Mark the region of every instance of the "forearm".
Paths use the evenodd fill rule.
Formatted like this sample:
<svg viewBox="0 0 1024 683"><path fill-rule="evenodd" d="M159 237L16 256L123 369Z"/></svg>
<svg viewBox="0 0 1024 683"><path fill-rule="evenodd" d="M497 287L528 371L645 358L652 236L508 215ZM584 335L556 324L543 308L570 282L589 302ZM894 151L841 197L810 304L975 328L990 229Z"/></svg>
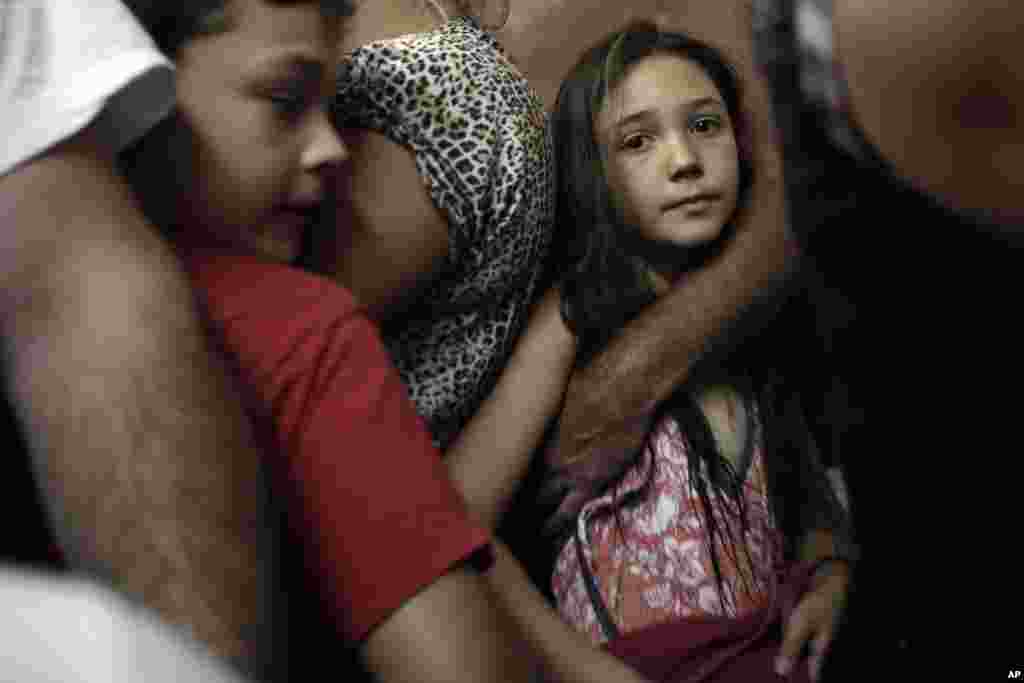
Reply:
<svg viewBox="0 0 1024 683"><path fill-rule="evenodd" d="M170 251L142 219L109 161L87 145L74 143L0 181L4 235L2 313L11 393L28 436L35 468L63 548L72 564L101 574L171 622L186 627L199 639L258 675L260 666L252 657L265 652L271 579L268 566L271 523L260 460L250 427L221 363L209 352L187 283Z"/></svg>
<svg viewBox="0 0 1024 683"><path fill-rule="evenodd" d="M574 335L565 327L558 312L559 294L552 289L539 303L526 332L522 336L495 389L447 452L445 458L452 478L477 520L492 529L496 527L528 468L531 456L540 442L549 421L559 409L574 360L576 348Z"/></svg>
<svg viewBox="0 0 1024 683"><path fill-rule="evenodd" d="M521 636L519 627L505 611L498 609L486 579L466 567L458 567L438 578L409 600L370 633L360 649L366 667L380 683L451 683L485 681L527 682L533 680L537 667L536 659Z"/></svg>
<svg viewBox="0 0 1024 683"><path fill-rule="evenodd" d="M595 647L581 634L574 631L564 622L530 581L524 570L509 550L501 542L495 542L495 565L488 574L490 585L499 602L519 624L535 653L541 660L548 680L570 683L597 683L601 681L624 683L644 680L639 674L605 651Z"/></svg>
<svg viewBox="0 0 1024 683"><path fill-rule="evenodd" d="M570 381L560 443L564 460L574 460L574 456L601 443L614 445L617 436L628 438L629 426L651 410L687 379L694 364L718 340L745 311L762 298L770 298L789 270L793 245L786 230L776 175L763 175L754 186L747 213L734 241L716 261L688 276L631 322L587 367L575 373Z"/></svg>

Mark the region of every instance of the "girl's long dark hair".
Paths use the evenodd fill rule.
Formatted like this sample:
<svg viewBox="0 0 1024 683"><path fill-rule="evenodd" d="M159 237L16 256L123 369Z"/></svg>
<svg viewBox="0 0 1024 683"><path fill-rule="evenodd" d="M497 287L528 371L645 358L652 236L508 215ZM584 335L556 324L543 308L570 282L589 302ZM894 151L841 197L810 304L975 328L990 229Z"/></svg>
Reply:
<svg viewBox="0 0 1024 683"><path fill-rule="evenodd" d="M562 313L579 342L578 365L586 365L619 330L656 299L643 262L636 254L636 230L623 219L609 187L603 153L593 123L608 96L640 60L656 54L678 55L699 65L717 87L732 119L739 150L739 213L743 208L754 177L751 150L738 75L718 50L687 35L662 31L649 22L635 22L586 51L561 86L552 115L557 167L557 233L552 271L561 273ZM719 584L723 588L718 549L735 555L747 545L714 519L712 501L738 509L742 530L747 527L740 477L719 451L705 415L693 397L694 384L704 378L737 386L753 416L765 447L765 469L772 513L788 540L812 528L838 528L844 518L824 473L804 414L796 369L801 347L793 340L815 336L799 282L795 279L770 312L775 320L757 332L728 340L695 368L693 380L682 386L660 407L656 420L668 414L676 420L688 444L690 481L701 502L709 552ZM687 271L714 260L733 234L732 222L712 244L679 251ZM609 471L605 490L621 481L625 473Z"/></svg>
<svg viewBox="0 0 1024 683"><path fill-rule="evenodd" d="M673 54L693 61L706 72L722 96L733 124L739 150L739 206L745 202L753 177L745 118L741 108L741 84L733 68L715 48L683 34L665 32L648 22L635 22L586 51L560 87L552 117L557 175L556 213L559 230L552 262L560 272L567 317L582 346L581 362L586 362L612 334L655 298L644 265L635 253L636 231L624 221L609 187L603 153L593 123L607 97L638 61L655 54ZM711 244L693 248L683 258L696 263L711 257L731 236L731 226L727 226L720 237Z"/></svg>

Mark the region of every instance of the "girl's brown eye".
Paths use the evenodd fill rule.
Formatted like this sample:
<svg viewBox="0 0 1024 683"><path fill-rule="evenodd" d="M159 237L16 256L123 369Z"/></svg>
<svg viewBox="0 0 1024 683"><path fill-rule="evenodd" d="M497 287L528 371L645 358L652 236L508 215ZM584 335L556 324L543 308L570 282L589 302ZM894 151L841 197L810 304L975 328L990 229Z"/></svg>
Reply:
<svg viewBox="0 0 1024 683"><path fill-rule="evenodd" d="M645 149L649 141L649 136L643 135L634 135L626 138L622 141L621 146L624 149L635 151Z"/></svg>

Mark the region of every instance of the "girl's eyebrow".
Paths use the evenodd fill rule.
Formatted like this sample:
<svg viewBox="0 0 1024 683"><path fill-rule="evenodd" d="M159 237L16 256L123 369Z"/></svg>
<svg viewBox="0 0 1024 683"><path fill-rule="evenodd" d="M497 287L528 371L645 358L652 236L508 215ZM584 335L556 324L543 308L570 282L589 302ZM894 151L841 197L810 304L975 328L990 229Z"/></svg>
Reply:
<svg viewBox="0 0 1024 683"><path fill-rule="evenodd" d="M645 121L654 117L654 111L649 109L643 109L622 117L615 121L611 126L612 130L616 130L621 129L633 123Z"/></svg>
<svg viewBox="0 0 1024 683"><path fill-rule="evenodd" d="M654 111L650 109L644 109L629 114L620 118L612 124L611 129L616 130L623 128L634 122L646 120L654 116ZM716 105L724 108L724 103L715 97L708 96L694 99L683 103L680 107L681 109L690 110L698 109L710 105Z"/></svg>

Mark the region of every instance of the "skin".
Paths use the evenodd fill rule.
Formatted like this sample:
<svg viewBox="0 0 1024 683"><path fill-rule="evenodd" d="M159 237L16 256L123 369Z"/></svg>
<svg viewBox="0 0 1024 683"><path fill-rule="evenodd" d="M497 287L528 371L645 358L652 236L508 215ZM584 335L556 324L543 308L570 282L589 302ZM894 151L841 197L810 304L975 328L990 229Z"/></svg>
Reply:
<svg viewBox="0 0 1024 683"><path fill-rule="evenodd" d="M1024 130L1018 116L1024 104L1024 83L1015 67L1024 55L1018 29L1024 22L1024 8L1017 3L909 0L901 3L834 1L833 37L836 57L845 75L854 121L898 174L951 208L980 217L993 229L1008 234L1024 221L1024 202L1017 183L1021 155L1024 151ZM823 598L787 634L779 668L791 668L810 624L821 624L818 637L810 640L812 675L821 664L822 639L829 639L834 626L820 616L828 598ZM841 575L849 571L839 564L830 570Z"/></svg>
<svg viewBox="0 0 1024 683"><path fill-rule="evenodd" d="M439 12L426 0L395 0L391 2L380 2L376 0L354 0L355 11L351 17L346 20L346 25L338 46L343 55L362 45L372 42L408 34L428 31L441 25L443 20ZM441 5L451 17L455 8L442 1Z"/></svg>
<svg viewBox="0 0 1024 683"><path fill-rule="evenodd" d="M565 405L558 424L554 450L557 461L570 462L600 458L617 458L638 448L647 432L649 418L656 406L687 379L694 364L732 330L744 313L769 300L785 281L794 262L795 242L787 230L781 195L781 168L775 148L760 144L753 152L754 180L746 206L737 219L736 234L722 256L675 284L663 279L664 294L630 323L586 366L573 372L567 389ZM753 140L769 140L770 123L766 116L760 115L749 118Z"/></svg>
<svg viewBox="0 0 1024 683"><path fill-rule="evenodd" d="M400 316L442 270L448 253L449 220L437 207L424 184L411 151L378 132L351 128L340 131L353 160L335 180L333 196L337 197L333 230L319 236L312 266L349 289L377 320L384 321ZM503 23L509 6L504 0L473 2L438 1L442 13L427 0L398 0L394 2L360 1L340 36L339 49L342 55L370 42L433 30L444 24L444 18L472 14L489 23Z"/></svg>
<svg viewBox="0 0 1024 683"><path fill-rule="evenodd" d="M40 477L51 496L52 512L73 563L88 566L146 602L261 678L268 663L256 661L273 653L269 598L274 562L267 530L274 528L253 436L220 364L208 356L189 285L166 247L142 221L111 156L86 132L4 180L4 215L33 228L31 234L10 232L17 260L5 274L6 305L4 314L11 357L12 390L33 442ZM159 170L150 178L134 178L145 203L169 202L196 243L232 247L285 261L297 254L297 235L309 217L288 209L313 207L323 197L324 176L345 159L345 151L325 116L334 38L315 5L286 7L241 0L230 5L230 30L190 42L181 53L177 70L178 112L145 138L136 168ZM59 186L62 203L44 202ZM103 335L77 333L80 329L105 330ZM73 228L77 239L60 238ZM177 175L168 183L168 167Z"/></svg>
<svg viewBox="0 0 1024 683"><path fill-rule="evenodd" d="M672 54L657 54L638 62L600 108L594 123L606 160L609 189L614 193L625 218L648 244L645 248L659 294L665 294L678 276L674 248L694 246L717 238L736 211L739 191L739 153L728 109L715 84L697 63ZM732 409L735 392L726 386L705 387L698 399L721 446L740 443L738 413ZM725 448L726 457L734 456L736 448Z"/></svg>
<svg viewBox="0 0 1024 683"><path fill-rule="evenodd" d="M467 425L446 452L445 459L450 474L475 517L489 528L497 529L510 502L526 473L532 455L542 439L548 422L558 411L576 354L576 338L565 326L560 314L560 292L552 287L535 306L526 329L521 336L495 388L481 406L473 420ZM516 415L516 420L507 420L507 415Z"/></svg>
<svg viewBox="0 0 1024 683"><path fill-rule="evenodd" d="M617 197L625 217L647 241L687 247L715 239L736 210L739 187L738 151L726 105L713 82L695 62L667 54L648 57L635 66L598 112L595 125L607 159L609 187Z"/></svg>
<svg viewBox="0 0 1024 683"><path fill-rule="evenodd" d="M292 230L283 230L276 209L281 203L321 193L347 155L326 117L326 103L333 86L329 75L334 41L326 34L315 5L276 6L250 0L238 3L232 30L187 44L179 62L181 122L165 139L164 154L174 153L172 144L188 131L193 143L192 163L177 165L180 179L176 206L188 208L186 230L183 247L203 246L253 252L272 260L288 260L297 252ZM366 667L381 681L531 680L538 666L546 665L567 680L579 680L576 665L547 665L547 656L562 664L565 656L537 646L495 597L489 580L466 566L456 566L417 593L381 623L359 645ZM279 93L302 95L279 102ZM284 55L286 68L273 67Z"/></svg>
<svg viewBox="0 0 1024 683"><path fill-rule="evenodd" d="M575 356L575 338L565 327L559 312L560 293L554 289L546 293L537 304L527 328L497 386L474 419L448 451L446 462L454 480L465 496L472 512L484 523L496 526L541 437L549 419L558 411ZM608 661L606 654L572 631L536 592L520 566L503 545L498 545L498 565L487 575L493 592L511 611L540 652L549 654L549 666L592 680L607 675L622 681L621 663ZM828 602L832 594L815 590L813 598L803 602L789 623L789 647L798 647L827 624L831 624L839 605ZM702 168L707 177L719 178L724 193L735 192L738 169L735 145L730 157L719 155L720 168ZM725 432L735 429L735 420L730 418L730 401L712 392L703 401L713 419L719 417ZM679 140L679 83L672 83L661 92L669 101L665 109L672 114L665 119L674 123L672 141ZM680 233L680 241L689 243L694 234L685 220L670 225ZM703 224L699 232L714 237L732 212L728 212L710 228ZM809 540L803 547L809 559L824 551ZM666 178L676 175L671 164L662 164ZM669 68L668 73L693 75L689 69ZM671 284L662 277L662 293L669 297ZM640 92L651 93L650 84L640 79ZM708 132L707 126L696 125L699 140ZM510 414L518 415L514 426L501 418ZM813 540L832 538L826 533L815 534ZM684 158L682 168L691 168L693 162ZM829 586L841 587L844 596L845 585L830 581ZM689 63L673 57L674 61L686 67ZM657 146L647 139L641 147ZM708 86L703 80L695 79L703 89ZM660 216L653 222L661 228ZM696 222L706 222L701 215Z"/></svg>
<svg viewBox="0 0 1024 683"><path fill-rule="evenodd" d="M1019 117L1024 104L1024 83L1016 66L1024 56L1018 28L1024 23L1024 9L1018 3L909 0L891 5L876 1L836 0L834 7L835 52L847 79L854 115L864 132L900 174L950 206L1014 226L1024 221L1024 202L1018 189L1019 161L1024 150L1024 130Z"/></svg>
<svg viewBox="0 0 1024 683"><path fill-rule="evenodd" d="M179 121L167 141L181 145L163 150L174 158L174 148L190 150L175 166L179 179L175 204L189 242L249 251L277 261L290 262L299 254L302 234L324 201L328 184L349 155L328 118L327 101L333 91L332 66L335 62L336 31L322 18L316 4L273 5L255 0L239 0L230 6L233 11L230 30L186 43L177 62Z"/></svg>
<svg viewBox="0 0 1024 683"><path fill-rule="evenodd" d="M255 677L263 678L278 648L271 624L272 551L276 528L265 494L266 481L260 466L262 455L219 358L209 349L187 280L169 247L143 217L111 154L90 127L0 180L0 216L5 227L0 252L0 301L9 391L27 435L34 466L62 550L73 567L99 574L173 624L187 628L193 636Z"/></svg>
<svg viewBox="0 0 1024 683"><path fill-rule="evenodd" d="M432 200L417 169L413 152L376 131L348 128L340 131L352 155L352 163L336 178L332 195L338 199L334 209L334 229L320 236L317 246L313 251L314 267L349 289L376 320L385 321L399 314L441 270L448 252L448 220ZM441 15L424 0L400 0L396 3L361 0L340 37L339 50L341 55L367 43L435 29L444 23ZM445 11L452 17L457 8L443 4Z"/></svg>
<svg viewBox="0 0 1024 683"><path fill-rule="evenodd" d="M516 559L499 542L494 566L483 578L464 568L453 572L417 595L370 635L362 649L368 667L386 680L511 680L538 668L555 681L632 681L640 678L615 658L594 649L562 621L531 582ZM444 262L448 246L448 224L427 193L410 151L375 132L343 130L354 161L337 180L338 212L336 233L320 251L320 268L354 292L377 319L388 319L401 311ZM447 451L445 461L473 516L485 526L496 527L523 475L549 416L555 411L574 356L575 343L558 316L558 293L552 291L540 302L500 381L477 415ZM361 4L342 38L343 51L374 40L430 29L441 23L437 14L425 16L402 3L370 3ZM499 606L499 618L480 610L490 600ZM513 412L523 418L514 424L500 418Z"/></svg>
<svg viewBox="0 0 1024 683"><path fill-rule="evenodd" d="M850 577L850 566L842 562L829 562L822 565L812 578L811 586L797 604L784 625L783 642L775 663L775 671L782 676L788 675L803 655L806 646L806 662L811 680L817 681L828 650L832 643L847 600ZM801 544L799 556L802 561L812 562L819 558L836 555L836 550L832 534L822 529L808 534Z"/></svg>
<svg viewBox="0 0 1024 683"><path fill-rule="evenodd" d="M654 55L637 63L598 113L595 123L607 159L610 189L619 195L622 208L641 235L664 245L689 246L717 237L735 212L739 173L738 152L720 92L697 64L673 55ZM831 565L799 602L784 624L784 639L775 668L782 675L789 674L806 643L809 647L808 665L812 680L816 680L843 608L849 580L844 566ZM706 387L700 401L720 442L737 441L724 435L736 432L738 424L718 386ZM834 553L830 530L812 531L800 544L800 558L808 561ZM667 209L676 199L706 192L711 198L686 211ZM651 265L671 281L671 267Z"/></svg>
<svg viewBox="0 0 1024 683"><path fill-rule="evenodd" d="M376 132L359 129L345 129L341 133L352 155L352 162L338 177L332 194L336 199L334 227L323 236L314 252L314 268L328 275L351 291L375 319L383 321L399 315L439 273L448 253L448 222L430 197L418 171L411 151Z"/></svg>

